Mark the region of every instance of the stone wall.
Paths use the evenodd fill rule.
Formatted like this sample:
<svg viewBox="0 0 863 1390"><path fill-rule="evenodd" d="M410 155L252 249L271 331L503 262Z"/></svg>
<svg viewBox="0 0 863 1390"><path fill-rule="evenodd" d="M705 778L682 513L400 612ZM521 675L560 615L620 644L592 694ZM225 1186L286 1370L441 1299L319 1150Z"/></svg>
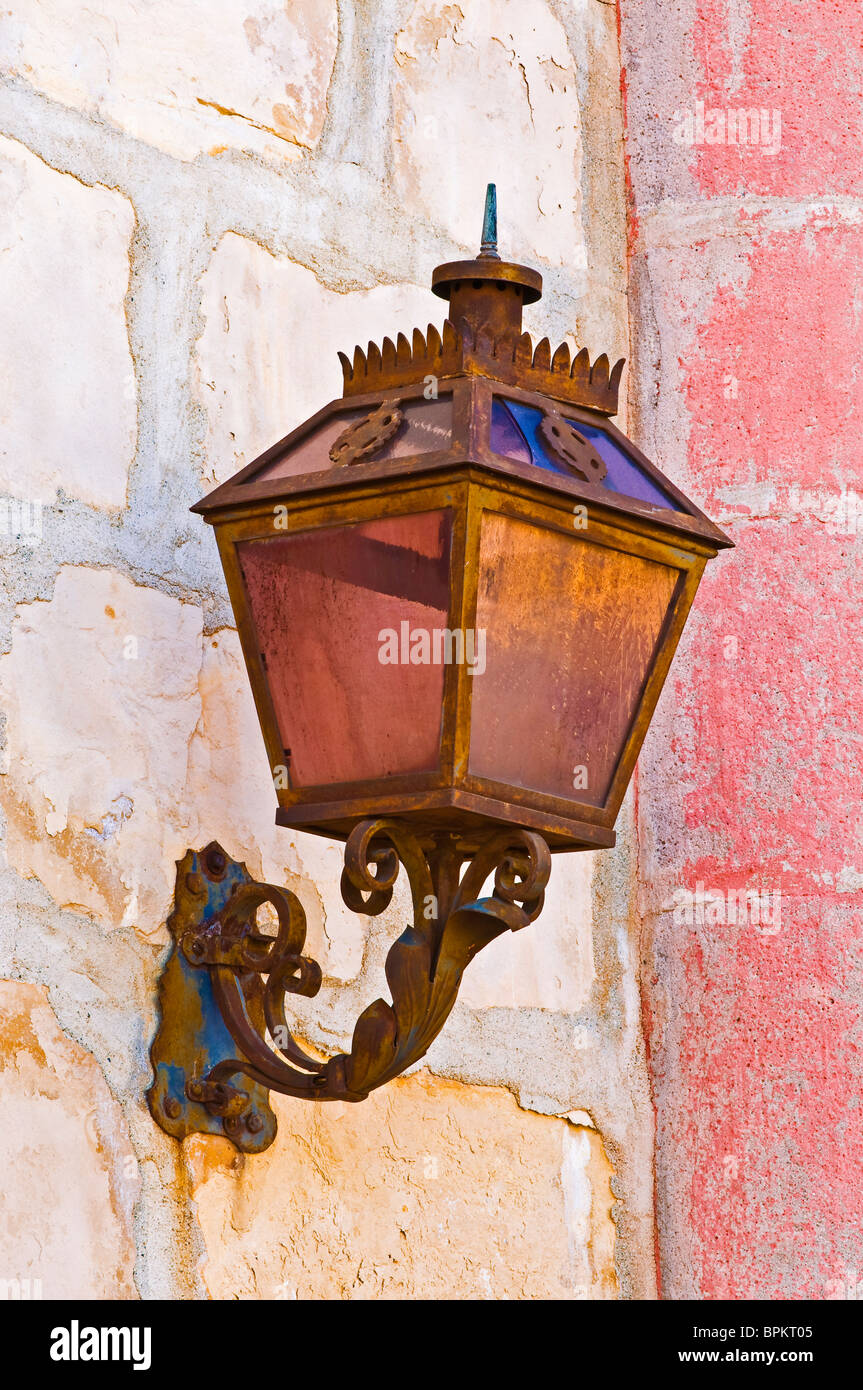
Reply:
<svg viewBox="0 0 863 1390"><path fill-rule="evenodd" d="M427 287L434 264L476 250L485 181L497 180L503 253L542 267L547 294L526 325L613 355L628 354L625 187L616 10L602 1L248 0L97 0L85 10L67 0L22 0L0 18L0 318L4 388L0 416L3 572L0 679L6 750L0 785L6 844L0 935L0 1143L6 1179L0 1199L0 1278L39 1281L44 1297L253 1298L416 1296L612 1298L654 1296L652 1112L641 1031L633 802L621 814L617 850L556 860L548 905L538 925L494 944L474 966L450 1024L419 1070L356 1108L278 1100L279 1139L263 1157L242 1159L225 1140L197 1137L180 1146L154 1125L143 1101L176 859L216 837L257 876L297 890L309 913L311 953L324 965L324 989L304 1013L305 1037L330 1051L346 1046L358 1010L384 990L382 960L408 909L403 883L384 918L355 918L340 904L338 847L273 827L274 797L212 536L187 506L341 390L335 349L441 318Z"/></svg>

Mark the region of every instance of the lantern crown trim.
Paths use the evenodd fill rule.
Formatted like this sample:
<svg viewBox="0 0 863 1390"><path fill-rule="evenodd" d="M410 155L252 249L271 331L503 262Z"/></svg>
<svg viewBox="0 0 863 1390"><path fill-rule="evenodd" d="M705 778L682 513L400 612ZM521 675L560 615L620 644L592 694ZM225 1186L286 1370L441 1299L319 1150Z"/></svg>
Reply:
<svg viewBox="0 0 863 1390"><path fill-rule="evenodd" d="M573 356L568 343L562 343L552 352L549 338L543 337L535 346L530 333L509 329L496 336L486 327L475 329L465 321L458 328L447 318L441 331L429 323L426 334L416 327L410 340L400 332L395 343L387 336L380 345L370 341L365 350L356 345L352 359L339 351L343 374L343 397L362 395L421 382L427 375L443 379L464 375L477 375L546 395L556 401L614 416L618 410L618 390L626 358L620 358L612 368L605 353L591 362L586 347Z"/></svg>

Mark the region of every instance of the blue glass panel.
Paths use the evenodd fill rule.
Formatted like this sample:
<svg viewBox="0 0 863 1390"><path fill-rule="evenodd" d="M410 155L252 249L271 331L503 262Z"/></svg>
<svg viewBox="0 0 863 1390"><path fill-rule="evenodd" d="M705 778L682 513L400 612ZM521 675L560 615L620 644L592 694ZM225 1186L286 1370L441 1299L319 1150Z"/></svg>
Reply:
<svg viewBox="0 0 863 1390"><path fill-rule="evenodd" d="M542 469L571 478L572 472L546 452L537 434L537 428L542 416L540 411L513 401L508 401L496 396L493 400L490 435L490 442L492 450L505 456L515 458L522 462L531 462Z"/></svg>
<svg viewBox="0 0 863 1390"><path fill-rule="evenodd" d="M603 485L620 494L651 504L677 511L681 510L680 505L668 494L603 430L586 424L582 421L570 421L574 428L592 443L607 466L606 476L603 480Z"/></svg>
<svg viewBox="0 0 863 1390"><path fill-rule="evenodd" d="M493 452L508 458L512 458L524 463L533 462L531 451L526 440L504 400L494 396L490 426L490 446Z"/></svg>
<svg viewBox="0 0 863 1390"><path fill-rule="evenodd" d="M537 432L543 415L540 410L517 401L496 397L493 403L491 427L491 448L505 456L527 461L528 456L535 466L572 479L573 473L564 463L557 460L545 446ZM592 444L606 464L607 472L602 485L617 493L651 505L677 511L683 510L604 430L577 420L569 420L570 424Z"/></svg>

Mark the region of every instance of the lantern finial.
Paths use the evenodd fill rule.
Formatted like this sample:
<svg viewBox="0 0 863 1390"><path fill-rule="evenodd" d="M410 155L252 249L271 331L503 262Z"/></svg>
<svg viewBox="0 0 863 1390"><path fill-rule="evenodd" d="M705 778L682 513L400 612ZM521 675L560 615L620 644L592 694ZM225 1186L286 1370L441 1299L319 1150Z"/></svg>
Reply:
<svg viewBox="0 0 863 1390"><path fill-rule="evenodd" d="M497 208L496 187L495 183L488 183L486 193L480 252L480 258L487 258L500 259L497 247Z"/></svg>
<svg viewBox="0 0 863 1390"><path fill-rule="evenodd" d="M513 339L522 333L522 306L536 302L542 295L542 275L532 268L500 260L497 243L497 205L496 184L487 183L480 252L473 260L446 263L435 268L432 279L432 290L436 295L449 301L448 318L460 333L465 325L472 334L484 331L495 340L507 335Z"/></svg>

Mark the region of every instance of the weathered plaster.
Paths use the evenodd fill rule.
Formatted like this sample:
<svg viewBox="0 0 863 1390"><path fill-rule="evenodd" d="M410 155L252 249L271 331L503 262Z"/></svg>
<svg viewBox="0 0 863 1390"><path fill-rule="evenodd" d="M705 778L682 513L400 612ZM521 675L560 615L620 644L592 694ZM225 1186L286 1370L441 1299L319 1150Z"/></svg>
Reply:
<svg viewBox="0 0 863 1390"><path fill-rule="evenodd" d="M0 1100L3 1110L0 1151L4 1179L0 1193L0 1266L4 1278L38 1284L38 1298L135 1298L133 1276L135 1253L131 1217L140 1182L138 1166L117 1104L96 1061L61 1030L41 987L0 979ZM75 1173L75 1201L69 1201L68 1175Z"/></svg>
<svg viewBox="0 0 863 1390"><path fill-rule="evenodd" d="M287 8L262 0L223 0L205 23L196 0L105 0L88 6L85 17L75 0L24 0L4 16L0 39L9 71L65 105L83 110L184 161L229 146L279 159L295 159L315 147L325 118L327 89L334 59L337 32L335 0L296 0Z"/></svg>
<svg viewBox="0 0 863 1390"><path fill-rule="evenodd" d="M226 1141L198 1136L183 1145L206 1246L201 1276L212 1298L451 1299L454 1280L463 1297L478 1299L510 1297L576 1299L618 1297L613 1269L610 1169L598 1135L586 1127L520 1110L506 1089L465 1086L420 1072L374 1094L361 1108L338 1103L308 1108L278 1099L279 1140L255 1166L254 1190L248 1182L248 1163ZM289 1224L283 1219L286 1192L294 1215Z"/></svg>
<svg viewBox="0 0 863 1390"><path fill-rule="evenodd" d="M134 380L124 309L129 280L129 247L135 220L130 202L118 193L96 185L88 188L56 173L16 141L0 137L0 336L17 348L5 373L0 454L0 489L16 498L53 502L60 487L71 490L92 507L116 511L126 506L128 470L135 451L136 415Z"/></svg>
<svg viewBox="0 0 863 1390"><path fill-rule="evenodd" d="M82 34L82 67L68 63L71 7L46 27L44 7L27 5L6 29L0 134L23 152L35 186L51 189L57 223L100 214L111 235L87 269L118 360L128 344L124 402L105 401L105 427L135 421L134 451L111 447L110 497L98 498L74 480L90 471L84 442L43 509L41 543L27 546L7 531L0 647L7 743L2 799L8 823L8 863L0 878L0 973L49 1001L62 1033L105 1078L118 1150L135 1154L134 1290L143 1297L274 1296L273 1279L331 1297L363 1294L352 1260L368 1244L376 1263L364 1291L429 1293L440 1279L472 1296L653 1297L652 1115L640 1027L632 804L624 808L617 851L557 864L544 918L476 963L469 987L420 1074L338 1118L279 1101L282 1136L266 1157L234 1164L218 1141L189 1141L190 1171L179 1147L152 1123L143 1101L175 857L215 836L255 872L296 889L308 907L310 948L324 965L325 990L297 1016L311 1045L344 1047L359 1009L384 989L383 956L409 911L404 882L386 916L369 921L349 915L337 896L338 852L332 844L274 828L269 776L211 534L185 510L206 489L340 390L335 351L363 338L441 319L441 307L425 288L435 263L475 249L484 182L499 180L503 251L542 266L548 298L529 313L530 326L617 355L628 348L617 40L612 9L598 0L537 5L534 25L520 5L500 3L460 20L460 7L340 1L335 51L331 4L236 15L251 55L232 67L233 8L198 46L181 10L157 5L153 29L142 31L139 5L98 6L93 36L109 24L112 66ZM401 1285L390 1270L401 1173L419 1126L440 1138L463 1184L458 1215L442 1182L421 1181L413 1232L471 1231L470 1272L444 1264L447 1244L410 1252ZM409 111L427 115L435 82L460 133L426 165L406 135ZM309 1145L329 1145L346 1188L367 1170L367 1225L351 1226L334 1185L308 1164ZM329 1267L311 1268L312 1203L327 1194ZM165 72L152 73L170 11L177 30ZM216 1248L226 1232L243 1277L233 1286ZM514 1201L502 1204L484 1181L483 1154ZM444 47L436 57L419 13L431 10ZM402 1148L386 1156L386 1117L405 1130ZM519 1137L537 1153L538 1173L515 1157ZM271 118L277 104L291 105L288 133ZM456 52L464 37L492 66ZM45 460L24 461L30 491ZM284 1228L299 1229L287 1260L281 1249ZM284 101L302 66L308 86ZM248 1232L261 1235L261 1259L251 1257ZM138 657L124 655L124 638L137 638ZM311 33L317 60L304 64ZM538 1241L557 1252L541 1262Z"/></svg>

